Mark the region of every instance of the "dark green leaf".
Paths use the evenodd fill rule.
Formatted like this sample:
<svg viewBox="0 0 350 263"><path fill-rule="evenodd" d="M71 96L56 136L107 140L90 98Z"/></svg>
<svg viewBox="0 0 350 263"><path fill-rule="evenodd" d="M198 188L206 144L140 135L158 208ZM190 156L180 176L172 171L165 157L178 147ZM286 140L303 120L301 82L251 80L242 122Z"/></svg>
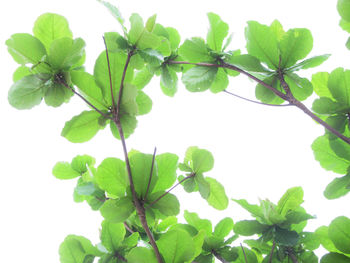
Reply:
<svg viewBox="0 0 350 263"><path fill-rule="evenodd" d="M76 143L80 143L85 142L89 140L95 136L99 130L105 128L99 124L99 119L101 115L95 111L83 111L82 113L74 117L69 121L65 125L62 131L61 135L67 139L71 142Z"/></svg>
<svg viewBox="0 0 350 263"><path fill-rule="evenodd" d="M297 61L302 59L306 57L311 50L313 46L313 39L311 33L308 29L300 28L295 29L291 29L286 32L279 43L281 54L281 68L287 68L294 65Z"/></svg>
<svg viewBox="0 0 350 263"><path fill-rule="evenodd" d="M321 259L320 263L350 263L350 258L344 255L336 253L329 253L325 255L321 258Z"/></svg>
<svg viewBox="0 0 350 263"><path fill-rule="evenodd" d="M324 196L328 199L336 199L346 195L350 190L348 186L349 186L350 182L350 174L348 174L342 177L336 178L332 181L332 182L328 184L324 192Z"/></svg>
<svg viewBox="0 0 350 263"><path fill-rule="evenodd" d="M222 51L222 44L225 37L227 36L229 27L226 23L222 21L220 17L216 14L212 13L208 13L207 15L209 20L210 27L207 36L207 40L208 46L212 49L216 51Z"/></svg>
<svg viewBox="0 0 350 263"><path fill-rule="evenodd" d="M196 66L183 73L182 78L183 83L186 87L186 89L192 92L200 92L209 89L213 82L215 78L217 72L217 68L200 66Z"/></svg>
<svg viewBox="0 0 350 263"><path fill-rule="evenodd" d="M123 197L121 198L116 200L112 199L106 200L103 205L100 209L101 215L109 222L115 223L124 222L132 213L135 209L131 199L128 197Z"/></svg>
<svg viewBox="0 0 350 263"><path fill-rule="evenodd" d="M125 227L124 227L123 223L112 223L108 221L103 221L102 224L102 228L100 236L102 244L109 252L115 252L120 246L123 240L126 233Z"/></svg>
<svg viewBox="0 0 350 263"><path fill-rule="evenodd" d="M157 243L159 250L163 257L166 262L178 263L182 263L187 261L191 259L194 254L194 243L190 235L183 230L179 229L177 230L172 230L167 232L161 236ZM170 247L169 244L173 244Z"/></svg>
<svg viewBox="0 0 350 263"><path fill-rule="evenodd" d="M170 193L169 193L165 195L155 203L152 206L153 208L158 209L161 214L168 216L175 216L179 214L180 210L180 205L178 200L176 196ZM155 192L148 197L148 202L151 203L158 199L161 196L166 192Z"/></svg>
<svg viewBox="0 0 350 263"><path fill-rule="evenodd" d="M15 107L17 109L30 109L36 105L40 104L41 101L45 93L47 88L45 84L46 81L41 74L37 74L35 75L29 75L22 78L13 84L10 89L8 93L8 100L11 106Z"/></svg>
<svg viewBox="0 0 350 263"><path fill-rule="evenodd" d="M275 229L275 240L278 245L290 246L294 246L298 243L299 239L299 236L297 232L293 231L289 231L289 230L277 227Z"/></svg>
<svg viewBox="0 0 350 263"><path fill-rule="evenodd" d="M279 64L279 53L277 41L276 36L268 26L262 25L257 22L253 21L249 21L247 26L245 30L245 34L247 42L247 49L249 54L256 57L261 61L265 63L272 69L277 69Z"/></svg>
<svg viewBox="0 0 350 263"><path fill-rule="evenodd" d="M179 51L179 55L185 59L185 60L190 61L193 63L202 62L208 62L213 60L213 58L208 54L208 50L206 46L205 42L202 38L196 37L194 37L190 39L186 39L184 43L180 46Z"/></svg>
<svg viewBox="0 0 350 263"><path fill-rule="evenodd" d="M221 238L225 238L226 236L230 234L233 229L234 224L232 219L228 217L227 217L223 219L215 226L215 228L213 234L214 235Z"/></svg>
<svg viewBox="0 0 350 263"><path fill-rule="evenodd" d="M46 13L40 16L39 16L34 25L33 32L35 37L36 37L43 43L47 50L48 50L51 44L54 40L67 37L72 39L72 33L69 28L68 21L62 16L57 14L51 13Z"/></svg>
<svg viewBox="0 0 350 263"><path fill-rule="evenodd" d="M329 226L328 234L330 239L331 239L337 249L344 253L350 254L350 219L344 216L341 216L334 219Z"/></svg>
<svg viewBox="0 0 350 263"><path fill-rule="evenodd" d="M257 257L255 253L251 250L245 247L241 248L242 247L238 247L236 251L238 252L238 259L234 262L237 263L248 263L246 262L253 263L258 263Z"/></svg>
<svg viewBox="0 0 350 263"><path fill-rule="evenodd" d="M236 222L233 228L233 231L237 234L244 236L250 236L256 234L261 234L265 229L266 231L267 226L259 223L258 221L254 220L242 220L244 221L240 221Z"/></svg>
<svg viewBox="0 0 350 263"><path fill-rule="evenodd" d="M318 99L317 99L313 102L312 109L315 112L319 114L334 114L340 111L342 111L346 109L347 107L344 105L338 103L327 97L322 97Z"/></svg>
<svg viewBox="0 0 350 263"><path fill-rule="evenodd" d="M227 208L228 204L228 197L227 197L223 186L217 181L213 178L207 177L204 179L209 183L210 187L210 192L209 197L207 200L208 203L213 207L218 210L223 210Z"/></svg>
<svg viewBox="0 0 350 263"><path fill-rule="evenodd" d="M33 64L37 64L46 55L46 51L44 45L40 41L40 40L33 36L29 34L25 33L12 34L11 38L6 41L6 44L8 48L8 51L16 62L23 65L29 63Z"/></svg>
<svg viewBox="0 0 350 263"><path fill-rule="evenodd" d="M106 191L110 194L116 197L121 197L125 195L126 188L128 184L128 182L125 163L119 159L115 158L105 158L99 166L97 170L96 176L96 180L100 188Z"/></svg>
<svg viewBox="0 0 350 263"><path fill-rule="evenodd" d="M61 105L65 102L68 102L71 97L73 96L73 92L62 85L57 83L51 83L49 84L44 96L45 103L49 106L55 107L59 107Z"/></svg>
<svg viewBox="0 0 350 263"><path fill-rule="evenodd" d="M158 262L154 253L153 250L150 249L145 247L135 247L137 248L133 248L127 255L126 258L128 263L156 263Z"/></svg>

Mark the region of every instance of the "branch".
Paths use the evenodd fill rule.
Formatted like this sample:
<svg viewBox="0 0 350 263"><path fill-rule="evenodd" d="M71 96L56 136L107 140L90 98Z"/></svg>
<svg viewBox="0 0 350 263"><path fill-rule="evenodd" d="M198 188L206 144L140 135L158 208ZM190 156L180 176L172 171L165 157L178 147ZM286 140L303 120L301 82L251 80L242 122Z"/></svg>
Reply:
<svg viewBox="0 0 350 263"><path fill-rule="evenodd" d="M180 184L190 178L194 177L195 175L195 173L191 173L190 175L184 178L175 185L168 190L168 191L164 193L155 200L149 205L149 207L154 205L156 203L166 195Z"/></svg>
<svg viewBox="0 0 350 263"><path fill-rule="evenodd" d="M220 261L223 263L230 263L227 261L220 255L214 250L211 251L214 256Z"/></svg>
<svg viewBox="0 0 350 263"><path fill-rule="evenodd" d="M134 232L125 221L124 223L123 223L125 227L130 233L131 234L135 233Z"/></svg>
<svg viewBox="0 0 350 263"><path fill-rule="evenodd" d="M276 244L275 240L274 239L272 249L270 254L268 263L272 263L273 255Z"/></svg>
<svg viewBox="0 0 350 263"><path fill-rule="evenodd" d="M293 263L298 263L298 260L294 253L295 252L291 249L293 248L288 247L287 250L288 255L290 259L291 259Z"/></svg>
<svg viewBox="0 0 350 263"><path fill-rule="evenodd" d="M146 192L144 197L142 198L145 200L146 200L149 190L152 178L154 167L155 158L156 154L156 149L157 151L156 147L155 147L153 155L151 167L149 179Z"/></svg>
<svg viewBox="0 0 350 263"><path fill-rule="evenodd" d="M247 257L245 252L244 248L240 242L241 249L242 249L245 260L245 263L248 263Z"/></svg>
<svg viewBox="0 0 350 263"><path fill-rule="evenodd" d="M226 90L223 90L223 92L224 92L231 95L244 100L250 102L255 103L260 105L269 106L279 107L288 106L293 106L290 104L272 104L264 103L257 101L246 98L233 93Z"/></svg>
<svg viewBox="0 0 350 263"><path fill-rule="evenodd" d="M103 37L103 41L104 41L106 57L107 61L108 69L109 76L110 88L112 103L112 110L113 116L115 116L116 112L114 96L112 81L111 70L109 56L107 45L104 35Z"/></svg>
<svg viewBox="0 0 350 263"><path fill-rule="evenodd" d="M120 260L124 262L128 262L127 261L121 254L116 251L115 253L114 251L114 256Z"/></svg>
<svg viewBox="0 0 350 263"><path fill-rule="evenodd" d="M61 76L56 76L55 79L58 83L63 85L64 86L68 89L69 89L76 95L80 98L87 104L97 112L105 118L107 119L111 119L112 118L101 111L97 108L85 98L71 87L65 82L64 78L60 77Z"/></svg>
<svg viewBox="0 0 350 263"><path fill-rule="evenodd" d="M173 64L188 64L192 65L210 67L225 68L236 71L246 76L275 93L279 97L289 102L290 104L295 106L300 109L310 117L343 141L350 144L350 138L346 137L317 116L302 103L294 98L291 94L288 95L274 88L268 84L247 72L233 65L223 62L222 64L202 63L192 63L184 61L174 61L170 60L166 63Z"/></svg>

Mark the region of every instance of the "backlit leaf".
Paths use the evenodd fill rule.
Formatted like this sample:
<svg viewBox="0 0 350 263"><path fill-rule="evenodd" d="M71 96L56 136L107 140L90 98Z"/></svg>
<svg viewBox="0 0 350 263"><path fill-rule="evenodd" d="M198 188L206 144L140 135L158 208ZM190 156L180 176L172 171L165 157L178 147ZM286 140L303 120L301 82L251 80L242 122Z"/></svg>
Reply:
<svg viewBox="0 0 350 263"><path fill-rule="evenodd" d="M341 216L334 219L329 226L328 234L330 239L331 239L337 249L344 253L350 254L350 219L344 216Z"/></svg>
<svg viewBox="0 0 350 263"><path fill-rule="evenodd" d="M227 36L229 27L226 23L222 21L220 17L216 14L212 13L208 13L207 15L209 20L210 27L207 36L207 40L208 46L212 49L216 51L222 51L222 44L225 37Z"/></svg>
<svg viewBox="0 0 350 263"><path fill-rule="evenodd" d="M215 78L217 70L217 68L208 67L200 66L196 66L186 71L182 76L182 80L186 87L186 89L192 92L200 92L209 89L213 82Z"/></svg>
<svg viewBox="0 0 350 263"><path fill-rule="evenodd" d="M201 38L197 37L193 37L190 39L186 39L184 43L180 46L179 51L179 55L188 61L191 61L192 63L203 62L208 62L213 60L211 56L208 54L208 50L206 46L205 41Z"/></svg>
<svg viewBox="0 0 350 263"><path fill-rule="evenodd" d="M128 197L123 197L121 198L116 200L112 199L106 200L100 209L101 214L108 222L117 223L124 222L132 213L135 209L131 199Z"/></svg>
<svg viewBox="0 0 350 263"><path fill-rule="evenodd" d="M228 205L228 198L226 195L224 187L217 181L215 179L208 177L205 178L205 179L210 185L210 192L209 197L207 200L207 201L209 204L210 205L215 208L215 209L222 210L226 209Z"/></svg>

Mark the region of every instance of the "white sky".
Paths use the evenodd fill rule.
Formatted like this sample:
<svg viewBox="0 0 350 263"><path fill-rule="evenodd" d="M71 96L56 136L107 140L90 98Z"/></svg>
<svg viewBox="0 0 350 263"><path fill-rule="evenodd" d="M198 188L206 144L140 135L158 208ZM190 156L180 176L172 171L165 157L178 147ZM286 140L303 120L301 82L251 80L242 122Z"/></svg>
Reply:
<svg viewBox="0 0 350 263"><path fill-rule="evenodd" d="M99 212L93 212L86 203L80 204L73 203L72 194L75 181L60 181L51 176L51 169L57 161L69 161L78 154L88 154L96 157L98 165L105 157L122 157L121 144L111 136L109 129L101 132L90 142L82 144L72 144L59 135L64 123L88 108L75 97L68 104L56 109L42 105L29 111L19 111L8 106L7 93L12 83L12 74L17 66L5 49L4 41L12 34L22 32L31 33L35 19L42 13L52 12L64 15L68 20L75 37L82 37L87 43L87 69L91 74L96 57L103 49L102 32L120 30L119 25L102 5L92 0L31 0L0 1L1 36L0 43L2 86L0 91L2 126L0 139L2 163L1 188L0 246L3 262L59 262L58 246L68 234L83 235L97 243L101 217ZM188 93L181 84L178 93L174 98L168 98L160 92L159 79L155 79L144 91L153 99L153 109L150 114L139 118L138 128L127 142L127 147L150 153L157 147L158 153L171 152L179 155L181 160L187 148L193 145L212 151L215 159L215 168L207 175L215 178L224 185L229 198L244 198L256 203L259 197L276 202L289 187L302 186L305 192L304 206L310 214L317 215L318 219L310 223L306 229L313 230L340 215L350 216L347 196L337 200L329 201L324 198L322 192L335 175L322 169L314 159L310 146L314 139L323 133L323 129L300 111L291 107L277 108L257 105L239 100L226 94ZM314 48L310 55L332 54L331 58L315 71L305 71L303 75L311 78L311 73L319 71L330 71L339 66L348 67L350 52L345 49L347 34L338 25L339 17L336 10L336 1L302 0L273 0L159 1L124 0L116 2L125 19L133 12L139 13L145 20L154 13L158 14L157 21L165 26L175 27L182 37L182 42L186 37L200 36L205 38L208 26L206 12L216 12L229 25L234 37L231 48L240 48L245 54L244 27L247 20L255 20L261 23L270 23L277 18L285 28L304 27L310 29L314 38ZM197 213L203 218L210 218L215 222L228 215L235 221L251 217L231 201L228 210L219 212L208 206L198 193L186 194L180 187L175 192L179 197L182 208ZM229 90L254 99L254 83L241 76L230 80Z"/></svg>

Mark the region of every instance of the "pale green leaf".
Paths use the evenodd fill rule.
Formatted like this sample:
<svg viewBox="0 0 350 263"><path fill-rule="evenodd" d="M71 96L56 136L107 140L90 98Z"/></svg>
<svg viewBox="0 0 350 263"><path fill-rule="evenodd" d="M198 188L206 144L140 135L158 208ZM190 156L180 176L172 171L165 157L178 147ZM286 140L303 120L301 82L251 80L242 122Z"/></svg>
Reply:
<svg viewBox="0 0 350 263"><path fill-rule="evenodd" d="M192 92L200 92L209 89L213 82L215 78L217 70L217 68L208 67L200 66L196 66L183 73L182 77L182 81L185 85L187 90L191 91Z"/></svg>
<svg viewBox="0 0 350 263"><path fill-rule="evenodd" d="M216 14L212 13L208 13L207 15L209 20L209 26L210 24L209 30L207 36L207 40L208 46L212 49L216 51L222 51L222 46L224 38L227 36L229 27L226 23L222 21L220 17Z"/></svg>
<svg viewBox="0 0 350 263"><path fill-rule="evenodd" d="M223 210L227 208L228 204L228 198L226 195L224 188L219 182L212 178L208 177L205 178L205 179L210 185L210 192L209 197L207 200L207 201L209 204L210 205L216 209L221 210Z"/></svg>
<svg viewBox="0 0 350 263"><path fill-rule="evenodd" d="M101 214L108 222L117 223L124 222L131 215L134 210L135 212L135 208L132 201L129 197L123 197L116 200L112 199L106 200L100 209Z"/></svg>

